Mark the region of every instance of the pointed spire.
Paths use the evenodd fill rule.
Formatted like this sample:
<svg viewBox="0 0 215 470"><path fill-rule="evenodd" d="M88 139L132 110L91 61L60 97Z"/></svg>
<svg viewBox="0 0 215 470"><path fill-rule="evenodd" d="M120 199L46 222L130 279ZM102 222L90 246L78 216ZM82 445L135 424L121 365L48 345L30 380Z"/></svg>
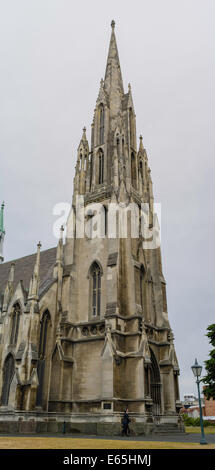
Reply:
<svg viewBox="0 0 215 470"><path fill-rule="evenodd" d="M64 228L62 224L60 230L60 235L57 247L56 256L56 260L53 273L54 278L57 278L59 274L59 268L62 268L63 264L63 236Z"/></svg>
<svg viewBox="0 0 215 470"><path fill-rule="evenodd" d="M13 283L14 281L15 264L14 261L13 263L12 261L10 268L8 280L9 283Z"/></svg>
<svg viewBox="0 0 215 470"><path fill-rule="evenodd" d="M56 259L56 264L61 263L62 263L63 252L62 247L63 249L63 236L64 228L62 224L60 230L60 235L57 248Z"/></svg>
<svg viewBox="0 0 215 470"><path fill-rule="evenodd" d="M118 52L115 34L115 22L113 19L111 23L112 30L110 42L108 55L106 68L104 86L105 84L105 89L108 94L111 94L111 91L117 91L121 93L122 94L124 94L123 84L120 65Z"/></svg>
<svg viewBox="0 0 215 470"><path fill-rule="evenodd" d="M79 146L78 145L78 149L79 151L82 147L82 150L87 147L88 149L89 145L88 147L88 142L86 134L86 128L84 125L82 135ZM79 158L79 155L78 156Z"/></svg>
<svg viewBox="0 0 215 470"><path fill-rule="evenodd" d="M81 140L85 142L87 141L86 132L86 128L84 125L82 139Z"/></svg>
<svg viewBox="0 0 215 470"><path fill-rule="evenodd" d="M38 274L37 275L39 274L40 258L40 253L41 245L42 247L40 240L37 245L37 254L36 261L34 269L34 274Z"/></svg>
<svg viewBox="0 0 215 470"><path fill-rule="evenodd" d="M88 149L88 141L86 135L86 127L84 126L82 135L79 145L78 149L79 151L82 147L85 148L87 147ZM79 159L79 155L78 153L78 157Z"/></svg>
<svg viewBox="0 0 215 470"><path fill-rule="evenodd" d="M36 260L32 277L30 281L30 285L29 290L28 300L33 299L38 300L39 284L39 277L40 259L40 253L41 243L39 242L37 246L37 251Z"/></svg>

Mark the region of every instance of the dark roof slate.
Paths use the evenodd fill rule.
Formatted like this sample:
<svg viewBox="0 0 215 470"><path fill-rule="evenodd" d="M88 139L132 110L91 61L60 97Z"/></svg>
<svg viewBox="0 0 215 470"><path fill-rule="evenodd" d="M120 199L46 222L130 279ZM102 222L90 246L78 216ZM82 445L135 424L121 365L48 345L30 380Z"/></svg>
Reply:
<svg viewBox="0 0 215 470"><path fill-rule="evenodd" d="M8 262L0 264L0 293L2 294L6 286L8 279L11 263L15 263L14 284L14 290L21 279L22 283L25 290L28 290L31 277L32 276L36 259L36 253ZM53 269L56 259L56 247L46 250L41 252L40 257L40 286L47 280L53 278Z"/></svg>

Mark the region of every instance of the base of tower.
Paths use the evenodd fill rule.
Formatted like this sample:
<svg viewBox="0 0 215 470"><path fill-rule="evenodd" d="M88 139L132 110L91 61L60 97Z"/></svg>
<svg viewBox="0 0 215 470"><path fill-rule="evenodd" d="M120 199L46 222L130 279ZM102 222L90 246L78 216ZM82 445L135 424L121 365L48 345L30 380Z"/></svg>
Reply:
<svg viewBox="0 0 215 470"><path fill-rule="evenodd" d="M121 436L122 428L121 422L122 418L122 413L99 414L88 413L90 414L68 414L37 411L33 412L15 411L0 411L0 434L62 434L79 434L105 436ZM155 418L133 413L128 413L131 420L129 425L130 431L130 435L144 435L164 433L178 433L184 432L184 427L183 423L179 418L178 414L164 415Z"/></svg>

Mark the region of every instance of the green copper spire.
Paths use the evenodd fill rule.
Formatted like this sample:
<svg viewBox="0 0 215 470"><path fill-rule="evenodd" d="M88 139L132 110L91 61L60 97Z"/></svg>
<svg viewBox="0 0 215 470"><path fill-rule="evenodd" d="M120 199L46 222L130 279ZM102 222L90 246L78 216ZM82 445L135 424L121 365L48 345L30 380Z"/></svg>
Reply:
<svg viewBox="0 0 215 470"><path fill-rule="evenodd" d="M0 217L0 233L1 233L5 234L4 225L4 220L3 216L4 210L4 201L1 206Z"/></svg>

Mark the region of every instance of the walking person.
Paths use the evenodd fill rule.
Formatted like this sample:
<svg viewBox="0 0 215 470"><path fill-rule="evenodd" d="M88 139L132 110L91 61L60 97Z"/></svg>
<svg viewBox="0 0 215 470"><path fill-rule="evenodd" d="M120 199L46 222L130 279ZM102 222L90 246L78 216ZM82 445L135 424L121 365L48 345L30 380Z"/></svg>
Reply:
<svg viewBox="0 0 215 470"><path fill-rule="evenodd" d="M129 425L130 420L129 417L128 412L128 408L126 408L124 412L124 415L122 421L122 436L124 435L128 436L130 434Z"/></svg>

